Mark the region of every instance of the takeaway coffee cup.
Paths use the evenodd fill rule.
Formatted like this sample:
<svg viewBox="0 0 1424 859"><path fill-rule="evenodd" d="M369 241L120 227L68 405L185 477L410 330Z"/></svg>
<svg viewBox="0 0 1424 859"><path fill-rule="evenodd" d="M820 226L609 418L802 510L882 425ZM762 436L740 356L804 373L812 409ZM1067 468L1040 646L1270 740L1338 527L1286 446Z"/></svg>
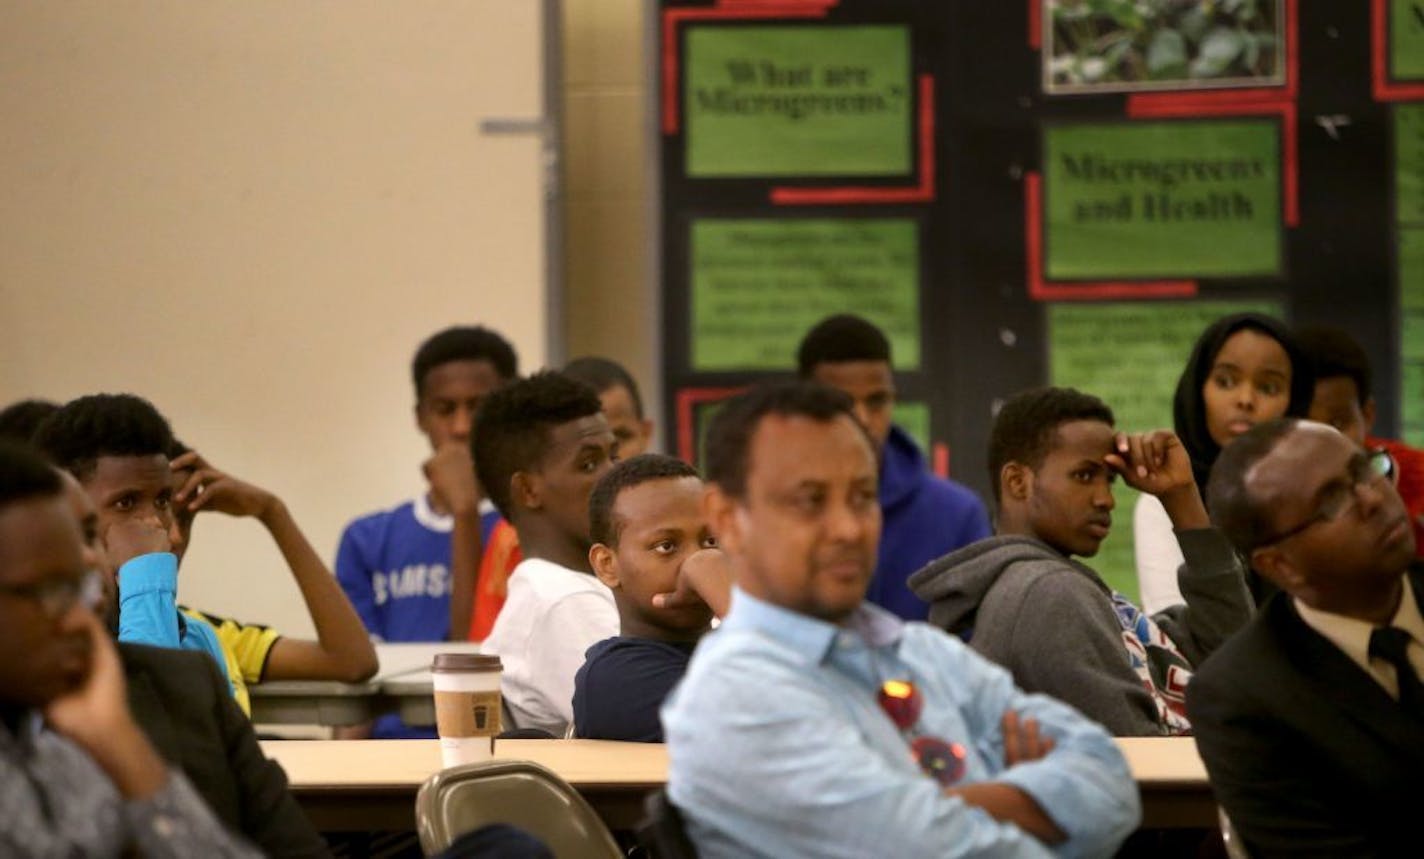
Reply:
<svg viewBox="0 0 1424 859"><path fill-rule="evenodd" d="M442 653L435 656L432 671L438 735L440 739L443 767L449 767L486 760L493 756L494 737L501 732L501 696L500 687L502 667L499 656L459 653Z"/></svg>

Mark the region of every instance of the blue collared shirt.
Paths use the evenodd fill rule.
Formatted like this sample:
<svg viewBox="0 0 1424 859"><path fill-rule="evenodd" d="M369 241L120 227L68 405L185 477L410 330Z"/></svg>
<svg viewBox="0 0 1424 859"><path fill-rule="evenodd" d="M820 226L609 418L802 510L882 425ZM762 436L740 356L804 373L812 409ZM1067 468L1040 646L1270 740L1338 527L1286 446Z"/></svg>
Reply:
<svg viewBox="0 0 1424 859"><path fill-rule="evenodd" d="M684 680L661 710L670 755L669 792L687 819L689 832L701 857L822 857L1109 856L1138 825L1141 813L1137 789L1124 758L1107 732L1058 700L1018 691L1008 674L945 633L922 623L905 623L877 606L865 603L842 625L835 625L758 600L738 589L720 630L703 638ZM875 693L887 679L912 679L925 699L917 732L962 744L967 752L965 782L993 781L1013 785L1028 793L1069 838L1053 848L951 795L919 769L902 734L879 707ZM1008 709L1037 720L1056 748L1040 760L1005 768L1000 721Z"/></svg>

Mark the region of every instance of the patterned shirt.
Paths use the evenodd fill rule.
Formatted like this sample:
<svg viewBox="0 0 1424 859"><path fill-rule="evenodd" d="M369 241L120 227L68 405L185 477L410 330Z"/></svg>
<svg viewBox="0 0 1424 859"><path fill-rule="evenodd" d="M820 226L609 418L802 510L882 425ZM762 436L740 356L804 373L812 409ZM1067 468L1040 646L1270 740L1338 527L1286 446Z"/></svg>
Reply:
<svg viewBox="0 0 1424 859"><path fill-rule="evenodd" d="M171 770L166 784L153 796L143 800L125 800L98 766L77 746L65 738L42 728L38 716L25 716L16 733L0 724L0 843L0 855L32 857L116 857L135 850L144 857L258 857L259 853L227 832L207 808L183 775Z"/></svg>

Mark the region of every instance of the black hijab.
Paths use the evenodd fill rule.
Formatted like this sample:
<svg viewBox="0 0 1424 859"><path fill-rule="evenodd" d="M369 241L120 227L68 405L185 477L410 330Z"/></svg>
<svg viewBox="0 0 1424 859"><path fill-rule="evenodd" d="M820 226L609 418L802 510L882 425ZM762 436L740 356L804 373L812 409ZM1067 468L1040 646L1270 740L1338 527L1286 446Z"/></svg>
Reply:
<svg viewBox="0 0 1424 859"><path fill-rule="evenodd" d="M1290 396L1286 416L1306 417L1313 395L1314 383L1306 358L1288 328L1277 319L1257 313L1243 313L1224 317L1206 328L1198 338L1176 388L1173 411L1175 430L1188 452L1199 489L1205 497L1209 472L1222 448L1210 436L1202 391L1220 350L1231 336L1242 329L1253 329L1277 341L1287 354L1291 365Z"/></svg>

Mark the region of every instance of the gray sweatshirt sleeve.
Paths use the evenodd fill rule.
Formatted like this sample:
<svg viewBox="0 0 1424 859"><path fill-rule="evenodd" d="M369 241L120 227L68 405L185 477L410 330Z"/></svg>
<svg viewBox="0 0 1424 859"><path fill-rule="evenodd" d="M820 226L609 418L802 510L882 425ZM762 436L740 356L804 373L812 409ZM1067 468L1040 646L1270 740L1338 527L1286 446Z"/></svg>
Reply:
<svg viewBox="0 0 1424 859"><path fill-rule="evenodd" d="M1054 696L1106 727L1113 736L1156 736L1161 734L1154 702L1131 665L1113 611L1097 585L1081 574L1066 567L1061 571L1037 577L1022 591L1006 652L1012 654L1009 668L1022 689ZM998 662L997 654L984 653Z"/></svg>
<svg viewBox="0 0 1424 859"><path fill-rule="evenodd" d="M1172 606L1152 616L1157 625L1173 642L1193 667L1197 666L1228 638L1249 622L1255 606L1246 585L1244 569L1238 557L1224 536L1214 528L1182 530L1175 532L1185 560L1178 572L1178 582L1186 604Z"/></svg>

